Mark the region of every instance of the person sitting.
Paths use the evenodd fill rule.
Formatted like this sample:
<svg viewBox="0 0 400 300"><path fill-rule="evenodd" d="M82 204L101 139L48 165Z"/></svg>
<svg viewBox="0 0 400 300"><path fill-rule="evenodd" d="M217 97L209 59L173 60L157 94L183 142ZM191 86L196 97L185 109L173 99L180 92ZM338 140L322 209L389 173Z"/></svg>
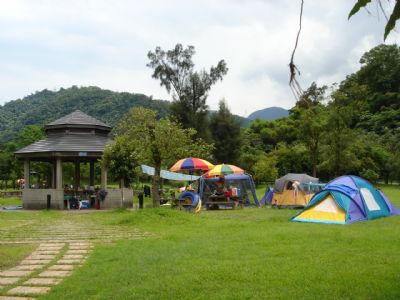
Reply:
<svg viewBox="0 0 400 300"><path fill-rule="evenodd" d="M225 186L225 180L223 176L221 176L218 180L216 184L217 186L217 188L215 192L216 195L224 195L225 189L226 191Z"/></svg>

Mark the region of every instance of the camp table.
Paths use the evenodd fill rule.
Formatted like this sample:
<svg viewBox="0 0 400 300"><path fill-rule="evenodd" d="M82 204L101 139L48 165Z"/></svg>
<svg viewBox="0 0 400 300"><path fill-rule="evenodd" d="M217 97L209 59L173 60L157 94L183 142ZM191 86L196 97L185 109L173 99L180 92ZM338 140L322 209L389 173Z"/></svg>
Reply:
<svg viewBox="0 0 400 300"><path fill-rule="evenodd" d="M234 196L216 195L210 195L207 200L206 203L206 209L208 210L210 206L215 205L220 205L231 206L233 210L234 209L236 208L240 205L241 206L243 205L238 196Z"/></svg>

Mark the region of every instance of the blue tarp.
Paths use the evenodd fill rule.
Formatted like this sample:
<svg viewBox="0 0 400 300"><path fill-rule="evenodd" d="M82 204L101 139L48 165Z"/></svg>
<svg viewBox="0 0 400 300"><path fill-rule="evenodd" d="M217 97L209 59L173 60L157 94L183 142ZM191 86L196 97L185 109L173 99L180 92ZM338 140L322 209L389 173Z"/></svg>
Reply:
<svg viewBox="0 0 400 300"><path fill-rule="evenodd" d="M161 178L170 180L183 181L192 181L197 180L200 176L182 174L168 171L164 170L161 170L160 174ZM153 176L155 171L154 167L152 167L145 165L141 165L142 172L148 175Z"/></svg>

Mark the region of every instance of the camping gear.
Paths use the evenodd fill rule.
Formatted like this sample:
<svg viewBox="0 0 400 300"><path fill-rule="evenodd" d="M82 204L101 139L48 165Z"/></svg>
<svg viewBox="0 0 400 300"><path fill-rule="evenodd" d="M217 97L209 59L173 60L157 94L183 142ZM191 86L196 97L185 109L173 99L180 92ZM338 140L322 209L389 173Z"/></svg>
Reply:
<svg viewBox="0 0 400 300"><path fill-rule="evenodd" d="M307 205L315 192L315 189L320 190L320 187L316 187L311 188L310 184L315 184L319 182L319 179L310 176L306 174L289 173L275 181L272 198L271 205L279 207L303 207Z"/></svg>
<svg viewBox="0 0 400 300"><path fill-rule="evenodd" d="M200 212L202 203L200 197L195 191L191 190L187 190L183 192L182 192L174 202L173 207L179 208L181 210L183 209L189 211Z"/></svg>
<svg viewBox="0 0 400 300"><path fill-rule="evenodd" d="M230 196L225 199L232 198L242 206L259 205L259 202L256 194L255 189L254 183L252 177L248 174L231 174L224 177L224 185L226 189L232 191L236 188L237 195L229 194ZM217 184L221 178L215 177L210 178L203 175L199 180L198 187L198 193L200 197L203 201L203 205L208 206L213 198L224 197L226 196L222 194L220 197L216 192L217 188ZM222 203L217 204L217 207L224 206L221 201L217 201Z"/></svg>
<svg viewBox="0 0 400 300"><path fill-rule="evenodd" d="M270 205L272 203L273 193L273 188L267 187L266 191L263 197L260 201L260 205Z"/></svg>
<svg viewBox="0 0 400 300"><path fill-rule="evenodd" d="M186 170L202 170L207 171L213 168L215 166L214 165L207 161L199 158L195 158L189 157L190 158L185 158L180 160L173 165L170 169L170 171L174 172Z"/></svg>
<svg viewBox="0 0 400 300"><path fill-rule="evenodd" d="M219 176L223 175L236 174L244 174L244 170L236 166L228 164L221 164L217 165L209 171L208 172L204 174L204 176L209 177Z"/></svg>
<svg viewBox="0 0 400 300"><path fill-rule="evenodd" d="M347 224L360 221L364 221L387 216L400 214L400 210L394 206L382 192L374 187L371 183L364 179L356 176L341 176L328 183L323 190L314 195L309 204L300 212L290 219L293 221L302 222L331 223L332 224Z"/></svg>
<svg viewBox="0 0 400 300"><path fill-rule="evenodd" d="M81 200L81 208L84 209L89 209L90 207L90 201L88 200Z"/></svg>

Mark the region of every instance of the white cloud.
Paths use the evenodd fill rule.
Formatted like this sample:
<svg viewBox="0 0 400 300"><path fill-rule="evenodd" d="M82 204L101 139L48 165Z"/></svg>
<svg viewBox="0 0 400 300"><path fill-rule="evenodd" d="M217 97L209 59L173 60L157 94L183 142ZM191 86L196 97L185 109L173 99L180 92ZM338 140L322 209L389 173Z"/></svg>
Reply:
<svg viewBox="0 0 400 300"><path fill-rule="evenodd" d="M295 102L288 85L289 74L288 65L298 27L299 15L299 1L263 1L259 0L187 1L105 1L52 0L24 1L1 0L0 27L8 29L0 31L0 81L0 103L21 97L44 88L52 89L74 85L96 85L103 88L149 94L156 98L171 99L157 81L151 78L151 70L145 66L147 61L147 52L158 46L168 49L178 43L195 45L197 51L194 60L198 68L208 68L223 58L228 62L229 74L213 88L209 96L209 106L216 110L219 99L225 98L234 113L244 115L269 106L291 107ZM294 61L302 72L299 79L304 89L314 80L320 84L329 84L340 81L348 74L357 70L359 58L365 51L382 42L384 23L361 12L348 21L347 16L353 1L338 0L320 1L305 1L302 32ZM394 33L387 39L390 43L398 41L400 34Z"/></svg>

